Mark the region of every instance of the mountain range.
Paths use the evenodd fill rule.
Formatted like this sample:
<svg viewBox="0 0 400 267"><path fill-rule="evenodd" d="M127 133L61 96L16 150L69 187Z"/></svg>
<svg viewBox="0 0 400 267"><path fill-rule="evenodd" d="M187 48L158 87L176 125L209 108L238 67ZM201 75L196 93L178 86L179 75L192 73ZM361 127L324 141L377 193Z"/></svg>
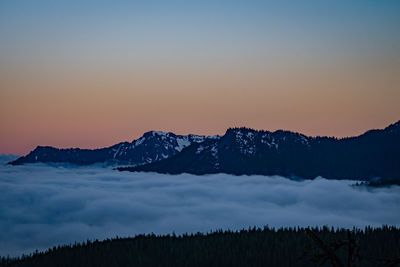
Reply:
<svg viewBox="0 0 400 267"><path fill-rule="evenodd" d="M19 165L27 163L39 163L37 162L47 163L51 162L56 163L70 163L78 165L88 165L96 163L104 163L112 165L138 165L152 163L152 162L168 158L180 152L185 148L194 143L200 143L206 140L219 138L219 136L208 136L210 137L195 135L176 135L170 132L150 131L143 134L143 136L131 142L122 142L109 147L97 149L82 149L78 148L60 149L48 146L38 146L26 156L21 157L16 160L8 163L14 165Z"/></svg>
<svg viewBox="0 0 400 267"><path fill-rule="evenodd" d="M215 136L209 137L194 135L185 136L153 131L145 133L142 137L130 143L126 142L106 148L93 150L81 149L58 149L50 147L38 147L26 156L9 163L16 165L25 163L42 162L67 162L82 165L103 162L120 165L131 165L127 167L118 167L119 171L139 171L175 174L185 173L200 174L225 173L240 175L246 174L277 175L296 178L314 178L318 176L335 179L348 179L369 180L379 178L383 179L400 180L400 121L380 130L371 130L359 136L338 139L334 137L311 137L295 132L279 130L274 132L244 128L229 128L223 136Z"/></svg>

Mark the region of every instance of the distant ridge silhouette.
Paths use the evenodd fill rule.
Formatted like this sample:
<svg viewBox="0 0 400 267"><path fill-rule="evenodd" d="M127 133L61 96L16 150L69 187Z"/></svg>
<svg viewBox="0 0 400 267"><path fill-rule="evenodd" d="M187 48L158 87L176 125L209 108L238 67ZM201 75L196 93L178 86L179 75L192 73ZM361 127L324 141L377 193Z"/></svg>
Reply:
<svg viewBox="0 0 400 267"><path fill-rule="evenodd" d="M321 175L326 178L339 179L377 180L382 179L400 181L400 121L380 130L371 130L359 136L339 139L332 137L308 137L302 134L280 130L273 132L255 130L247 128L231 128L226 131L225 135L218 139L206 140L201 143L195 143L168 159L150 164L132 167L118 168L122 171L141 171L174 174L184 173L201 174L224 173L240 175L250 175L254 174L267 175L279 175L296 178L314 178Z"/></svg>
<svg viewBox="0 0 400 267"><path fill-rule="evenodd" d="M219 138L219 136L212 136L208 137L196 135L176 135L170 132L150 131L143 134L143 136L131 142L123 142L109 147L98 149L82 149L78 148L60 149L48 146L38 146L26 156L21 157L16 160L8 163L14 165L19 165L27 163L70 163L80 165L88 165L96 163L102 163L120 165L137 165L149 163L167 158L178 153L184 148L194 143L201 142L205 140Z"/></svg>
<svg viewBox="0 0 400 267"><path fill-rule="evenodd" d="M177 135L173 133L153 131L147 132L140 138L131 142L123 142L110 147L92 150L75 148L71 149L61 149L39 146L27 155L9 163L13 165L41 162L71 163L81 165L87 165L95 163L103 163L117 165L130 165L130 167L119 167L120 171L141 171L174 174L186 173L199 174L226 173L240 175L246 174L277 175L296 178L314 178L318 176L335 179L355 179L368 181L373 179L400 180L400 120L384 129L376 130L370 130L359 136L338 139L334 137L311 137L295 132L279 130L272 132L247 128L229 128L223 136Z"/></svg>

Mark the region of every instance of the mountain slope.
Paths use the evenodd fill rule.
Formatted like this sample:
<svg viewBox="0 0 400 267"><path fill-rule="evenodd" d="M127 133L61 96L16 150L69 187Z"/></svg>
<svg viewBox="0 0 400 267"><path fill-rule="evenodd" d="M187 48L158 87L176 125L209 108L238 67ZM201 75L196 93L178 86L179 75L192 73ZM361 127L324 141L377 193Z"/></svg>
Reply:
<svg viewBox="0 0 400 267"><path fill-rule="evenodd" d="M135 167L119 168L119 170L138 171L145 171L174 174L183 173L203 174L223 172L240 175L247 174L280 175L291 177L314 178L318 176L323 176L327 178L344 179L356 179L367 180L377 177L388 179L400 179L400 121L382 130L371 130L357 137L338 139L330 137L310 137L297 133L279 130L274 132L258 131L246 128L234 128L228 129L225 135L218 139L192 144L171 158L150 164Z"/></svg>
<svg viewBox="0 0 400 267"><path fill-rule="evenodd" d="M170 133L155 131L147 132L140 138L131 142L123 142L106 148L96 149L82 149L76 148L62 149L46 146L39 146L27 155L9 163L13 165L18 165L26 163L49 162L69 163L81 165L87 165L95 163L123 164L138 165L153 162L170 157L182 151L182 149L194 143L202 142L208 139L215 139L220 138L217 136L209 137L194 135L189 135L183 136Z"/></svg>

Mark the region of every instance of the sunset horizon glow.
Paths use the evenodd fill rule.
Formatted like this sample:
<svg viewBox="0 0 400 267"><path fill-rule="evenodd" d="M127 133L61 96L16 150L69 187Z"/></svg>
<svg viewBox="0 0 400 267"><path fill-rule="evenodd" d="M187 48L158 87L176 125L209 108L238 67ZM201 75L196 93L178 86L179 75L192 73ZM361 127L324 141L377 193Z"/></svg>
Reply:
<svg viewBox="0 0 400 267"><path fill-rule="evenodd" d="M174 1L166 3L161 1L132 2L124 1L6 1L0 2L0 154L15 154L24 155L40 144L63 148L99 148L139 138L145 131L156 130L185 134L213 135L224 134L227 128L240 126L271 131L281 129L299 132L306 135L345 137L359 135L370 129L381 129L400 120L400 2L387 0L379 1L291 1L285 4L266 1Z"/></svg>

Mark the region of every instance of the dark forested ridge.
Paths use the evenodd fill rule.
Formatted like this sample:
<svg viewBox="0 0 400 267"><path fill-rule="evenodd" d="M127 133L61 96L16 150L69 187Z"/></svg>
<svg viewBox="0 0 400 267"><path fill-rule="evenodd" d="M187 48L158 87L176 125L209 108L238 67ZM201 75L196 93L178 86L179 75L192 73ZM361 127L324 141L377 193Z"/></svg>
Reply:
<svg viewBox="0 0 400 267"><path fill-rule="evenodd" d="M246 174L277 175L289 177L313 178L320 176L330 179L342 179L369 180L379 178L395 181L400 181L400 121L381 130L371 130L362 135L355 137L339 139L331 137L308 137L301 134L281 130L273 132L261 131L245 128L236 128L228 129L225 135L218 139L210 140L194 144L186 148L179 153L165 160L135 167L119 168L119 170L156 172L173 174L186 173L198 174L225 173L240 175Z"/></svg>
<svg viewBox="0 0 400 267"><path fill-rule="evenodd" d="M111 267L118 266L332 266L330 257L336 258L338 266L398 266L400 262L400 229L385 226L377 229L367 228L360 230L354 229L350 231L343 229L331 229L326 227L311 229L299 228L273 229L266 227L262 229L255 228L238 232L226 231L218 231L206 234L194 234L178 236L174 235L157 236L153 234L149 235L140 235L133 238L118 238L110 240L89 242L69 246L55 247L43 253L37 253L17 259L10 259L2 258L0 266L39 266L43 267L52 266L72 266L76 267L105 266ZM322 249L332 252L330 256ZM319 239L322 244L317 244Z"/></svg>
<svg viewBox="0 0 400 267"><path fill-rule="evenodd" d="M339 139L332 137L311 137L298 133L280 130L273 132L243 128L232 128L227 130L225 135L208 137L193 135L182 136L169 133L152 131L146 133L140 138L131 142L120 143L110 147L92 150L84 149L59 149L51 147L38 147L29 154L9 163L15 165L27 163L46 162L63 162L84 165L96 163L101 163L131 166L118 169L128 171L141 171L174 174L186 173L199 174L224 173L240 175L246 174L273 175L279 175L287 177L313 178L320 176L330 179L348 179L369 181L378 178L385 180L400 181L400 121L380 130L371 130L359 136Z"/></svg>

